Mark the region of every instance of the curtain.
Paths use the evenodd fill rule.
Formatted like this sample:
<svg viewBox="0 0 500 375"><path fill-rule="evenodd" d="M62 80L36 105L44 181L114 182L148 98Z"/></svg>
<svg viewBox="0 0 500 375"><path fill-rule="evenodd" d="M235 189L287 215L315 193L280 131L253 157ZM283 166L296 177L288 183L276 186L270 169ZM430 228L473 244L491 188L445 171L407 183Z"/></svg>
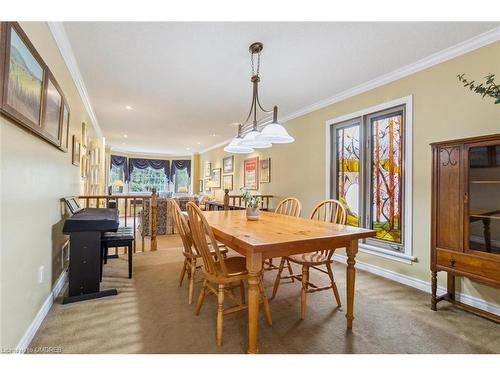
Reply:
<svg viewBox="0 0 500 375"><path fill-rule="evenodd" d="M172 160L170 175L171 177L171 181L174 182L174 178L176 170L178 170L187 169L188 177L191 178L191 160Z"/></svg>
<svg viewBox="0 0 500 375"><path fill-rule="evenodd" d="M135 168L140 169L146 169L150 167L157 170L163 169L164 172L168 180L170 180L170 164L169 160L150 159L138 158L132 158L128 159L129 173L130 176Z"/></svg>
<svg viewBox="0 0 500 375"><path fill-rule="evenodd" d="M111 161L110 168L113 166L119 167L123 170L123 174L125 182L130 180L129 179L129 175L128 160L126 156L111 155Z"/></svg>

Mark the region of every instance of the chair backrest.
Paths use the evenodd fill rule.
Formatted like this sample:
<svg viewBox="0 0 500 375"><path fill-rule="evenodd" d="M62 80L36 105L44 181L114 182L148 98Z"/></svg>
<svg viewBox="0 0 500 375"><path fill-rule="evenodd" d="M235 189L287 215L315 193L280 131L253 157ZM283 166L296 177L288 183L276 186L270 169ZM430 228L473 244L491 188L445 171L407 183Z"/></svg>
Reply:
<svg viewBox="0 0 500 375"><path fill-rule="evenodd" d="M341 224L345 224L347 219L346 209L340 201L333 199L329 199L321 202L315 206L309 218L313 220L318 220L332 223Z"/></svg>
<svg viewBox="0 0 500 375"><path fill-rule="evenodd" d="M170 202L172 209L172 213L177 230L181 238L183 244L184 250L184 255L191 257L197 255L198 253L193 241L191 230L187 221L187 219L181 210L177 202L173 199L171 199Z"/></svg>
<svg viewBox="0 0 500 375"><path fill-rule="evenodd" d="M227 276L227 269L223 258L212 230L201 210L194 202L187 202L187 208L189 219L189 224L191 229L192 237L198 251L201 253L204 265L205 272L214 276ZM211 253L211 249L213 250L213 254Z"/></svg>
<svg viewBox="0 0 500 375"><path fill-rule="evenodd" d="M300 201L296 198L292 197L287 197L289 198L286 198L280 202L275 210L275 213L291 216L298 217L300 216L302 206Z"/></svg>

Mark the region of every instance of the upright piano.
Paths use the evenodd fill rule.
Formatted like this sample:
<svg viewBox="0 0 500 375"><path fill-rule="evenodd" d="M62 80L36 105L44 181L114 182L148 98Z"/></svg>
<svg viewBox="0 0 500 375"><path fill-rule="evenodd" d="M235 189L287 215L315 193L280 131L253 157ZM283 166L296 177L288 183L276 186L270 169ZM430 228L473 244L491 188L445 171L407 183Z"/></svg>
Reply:
<svg viewBox="0 0 500 375"><path fill-rule="evenodd" d="M117 294L117 289L100 290L101 244L101 237L103 232L112 232L117 230L119 226L119 214L117 209L105 208L81 208L78 203L75 197L63 198L71 214L64 223L63 232L70 236L69 290L68 296L63 299L63 304L103 297Z"/></svg>

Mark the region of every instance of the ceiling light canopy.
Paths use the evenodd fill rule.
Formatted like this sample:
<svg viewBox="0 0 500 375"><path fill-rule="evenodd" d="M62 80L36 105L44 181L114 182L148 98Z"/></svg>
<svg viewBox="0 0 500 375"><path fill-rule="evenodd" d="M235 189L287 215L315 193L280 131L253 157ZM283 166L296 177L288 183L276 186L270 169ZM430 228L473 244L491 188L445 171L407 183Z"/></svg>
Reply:
<svg viewBox="0 0 500 375"><path fill-rule="evenodd" d="M273 110L267 110L263 108L259 100L258 89L258 84L260 81L259 70L260 72L260 56L263 48L263 44L259 42L255 42L248 47L251 54L252 75L251 80L253 86L252 103L246 120L238 126L238 135L223 150L230 153L252 153L255 149L272 147L272 143L289 143L294 142L294 138L290 136L284 127L278 123L277 116L278 107L274 105ZM257 119L257 109L264 113L264 118ZM268 121L272 112L272 122L264 126L262 122ZM255 69L254 60L255 54L257 58L256 68Z"/></svg>

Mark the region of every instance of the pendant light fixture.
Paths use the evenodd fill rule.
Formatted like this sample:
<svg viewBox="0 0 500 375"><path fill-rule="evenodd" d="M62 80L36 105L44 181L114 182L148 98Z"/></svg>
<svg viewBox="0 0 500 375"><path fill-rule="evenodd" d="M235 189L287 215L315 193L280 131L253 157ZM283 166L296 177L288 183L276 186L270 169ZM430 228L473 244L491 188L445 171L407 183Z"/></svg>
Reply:
<svg viewBox="0 0 500 375"><path fill-rule="evenodd" d="M275 105L272 110L267 110L263 108L259 100L258 91L258 85L260 81L260 56L264 45L258 41L250 45L249 50L251 57L252 74L251 81L253 85L252 103L247 117L243 124L239 125L237 137L232 140L223 150L231 153L252 153L254 149L267 148L271 147L273 143L290 143L294 141L294 138L290 136L284 127L277 122L277 113L278 109ZM261 129L264 122L269 121L270 113L272 113L272 122L267 125L260 132L259 125ZM258 109L266 115L262 118L258 119L257 114ZM256 69L254 62L255 56L257 56Z"/></svg>

